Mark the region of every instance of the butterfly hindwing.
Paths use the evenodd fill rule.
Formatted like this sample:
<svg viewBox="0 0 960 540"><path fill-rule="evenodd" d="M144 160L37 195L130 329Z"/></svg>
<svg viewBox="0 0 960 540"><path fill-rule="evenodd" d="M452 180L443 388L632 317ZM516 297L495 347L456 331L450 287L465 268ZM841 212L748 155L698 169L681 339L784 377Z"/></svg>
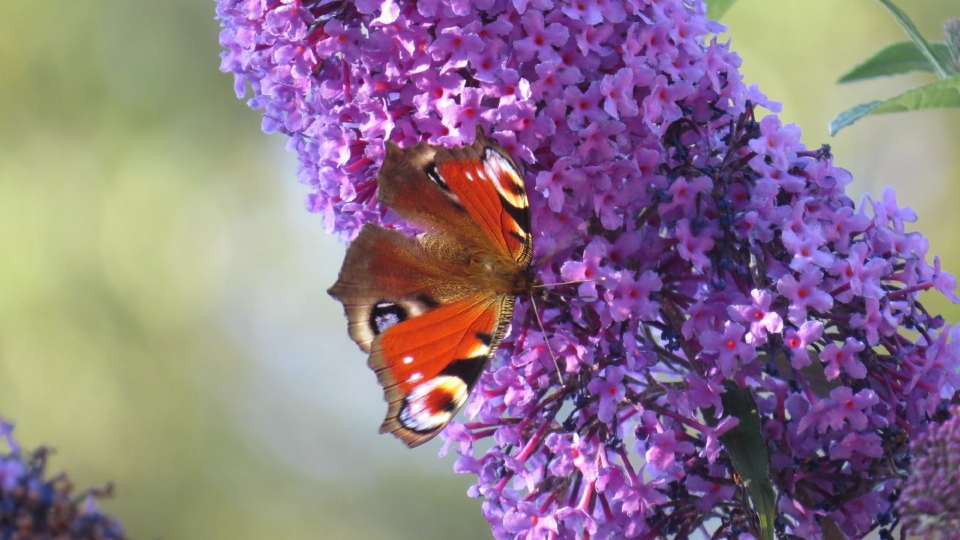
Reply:
<svg viewBox="0 0 960 540"><path fill-rule="evenodd" d="M452 298L439 297L433 286L447 278L415 238L368 223L363 226L359 235L349 247L338 280L327 292L343 304L348 321L350 337L366 352L370 352L374 338L392 325L421 314Z"/></svg>
<svg viewBox="0 0 960 540"><path fill-rule="evenodd" d="M368 365L377 372L388 403L388 412L380 429L380 433L391 432L410 446L415 446L433 437L448 424L464 404L490 358L498 347L513 310L513 297L500 296L491 298L467 298L438 308L389 328L374 341Z"/></svg>
<svg viewBox="0 0 960 540"><path fill-rule="evenodd" d="M457 276L456 271L459 261L455 243L443 243L443 236L431 236L427 247L415 238L367 223L349 248L338 280L328 292L343 303L351 336L364 351L370 352L368 364L377 374L389 407L380 432L392 432L411 447L430 439L447 424L461 407L502 339L512 313L515 296L498 294L475 286L467 276Z"/></svg>

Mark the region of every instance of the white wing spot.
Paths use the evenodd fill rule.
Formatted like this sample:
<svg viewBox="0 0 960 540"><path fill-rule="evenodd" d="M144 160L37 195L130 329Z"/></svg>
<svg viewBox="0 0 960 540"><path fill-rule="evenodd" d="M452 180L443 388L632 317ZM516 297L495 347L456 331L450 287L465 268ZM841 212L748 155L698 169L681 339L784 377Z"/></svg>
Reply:
<svg viewBox="0 0 960 540"><path fill-rule="evenodd" d="M410 383L415 383L420 381L423 377L422 373L416 372L418 373L414 373L408 378L407 382Z"/></svg>
<svg viewBox="0 0 960 540"><path fill-rule="evenodd" d="M402 361L406 365L407 365L411 364L414 360L415 359L411 356L405 356Z"/></svg>

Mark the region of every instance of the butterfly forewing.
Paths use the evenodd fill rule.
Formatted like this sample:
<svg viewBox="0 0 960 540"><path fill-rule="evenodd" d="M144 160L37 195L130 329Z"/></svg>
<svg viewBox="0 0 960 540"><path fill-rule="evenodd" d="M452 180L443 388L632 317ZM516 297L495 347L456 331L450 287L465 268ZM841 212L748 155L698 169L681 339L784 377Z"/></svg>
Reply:
<svg viewBox="0 0 960 540"><path fill-rule="evenodd" d="M402 150L389 142L385 161L378 176L378 200L408 219L465 239L473 240L489 249L510 255L519 265L528 266L533 255L528 201L521 173L517 165L504 149L478 129L475 142L471 145L450 149L424 143Z"/></svg>
<svg viewBox="0 0 960 540"><path fill-rule="evenodd" d="M479 131L473 145L450 149L423 143L404 150L388 142L386 157L378 175L378 200L404 217L430 230L416 239L372 224L365 225L349 249L337 282L328 292L343 303L352 337L364 351L370 352L369 364L376 372L389 408L380 432L391 432L410 446L420 445L440 432L461 408L503 338L510 321L516 295L529 292L529 266L532 254L529 210L521 173L506 151Z"/></svg>
<svg viewBox="0 0 960 540"><path fill-rule="evenodd" d="M522 178L515 164L509 156L484 139L480 139L472 146L463 148L443 149L437 152L435 168L432 172L439 182L443 182L460 201L488 239L493 241L501 250L513 256L516 261L529 265L531 255L530 226L528 202Z"/></svg>

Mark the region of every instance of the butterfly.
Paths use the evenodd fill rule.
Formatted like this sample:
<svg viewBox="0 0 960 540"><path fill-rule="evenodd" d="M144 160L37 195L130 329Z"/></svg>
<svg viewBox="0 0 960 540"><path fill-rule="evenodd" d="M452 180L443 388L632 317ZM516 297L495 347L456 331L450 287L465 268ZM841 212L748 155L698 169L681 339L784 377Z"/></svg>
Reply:
<svg viewBox="0 0 960 540"><path fill-rule="evenodd" d="M533 250L529 205L521 170L506 150L478 127L473 144L452 148L422 143L403 149L387 141L385 158L377 176L379 202L427 231L415 237L367 222L348 249L337 281L327 292L343 304L351 338L369 355L368 364L376 373L389 407L379 433L391 432L412 448L432 439L449 423L464 404L503 339L512 317L516 297L530 295L536 281L531 266Z"/></svg>

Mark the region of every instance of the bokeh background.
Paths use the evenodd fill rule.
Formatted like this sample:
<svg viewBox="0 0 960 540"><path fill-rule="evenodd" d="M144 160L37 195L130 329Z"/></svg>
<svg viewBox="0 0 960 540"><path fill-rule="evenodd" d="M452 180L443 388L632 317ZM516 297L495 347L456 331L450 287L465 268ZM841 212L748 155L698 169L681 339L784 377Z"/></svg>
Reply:
<svg viewBox="0 0 960 540"><path fill-rule="evenodd" d="M339 305L325 295L340 265L344 248L323 232L320 218L302 209L306 188L296 183L295 163L281 136L261 134L259 114L234 97L232 77L218 72L218 29L212 0L1 0L0 5L0 415L19 424L16 433L26 448L46 443L56 449L52 469L66 470L80 487L116 482L116 497L103 506L122 521L132 537L142 539L409 539L490 538L477 501L464 496L472 477L454 475L452 457L437 459L439 441L411 451L392 438L375 434L386 405L363 356L347 338ZM911 205L922 217L914 227L928 235L945 268L959 276L960 111L932 111L865 119L830 140L826 125L835 114L856 103L888 97L933 78L922 75L836 86L840 74L888 43L906 37L879 3L869 0L742 0L724 17L747 79L784 104L783 119L801 124L808 147L831 143L838 163L854 172L853 199L895 185L901 205ZM957 0L900 0L927 38L942 39L941 22L960 13ZM958 308L932 297L927 305L951 321L960 320Z"/></svg>

